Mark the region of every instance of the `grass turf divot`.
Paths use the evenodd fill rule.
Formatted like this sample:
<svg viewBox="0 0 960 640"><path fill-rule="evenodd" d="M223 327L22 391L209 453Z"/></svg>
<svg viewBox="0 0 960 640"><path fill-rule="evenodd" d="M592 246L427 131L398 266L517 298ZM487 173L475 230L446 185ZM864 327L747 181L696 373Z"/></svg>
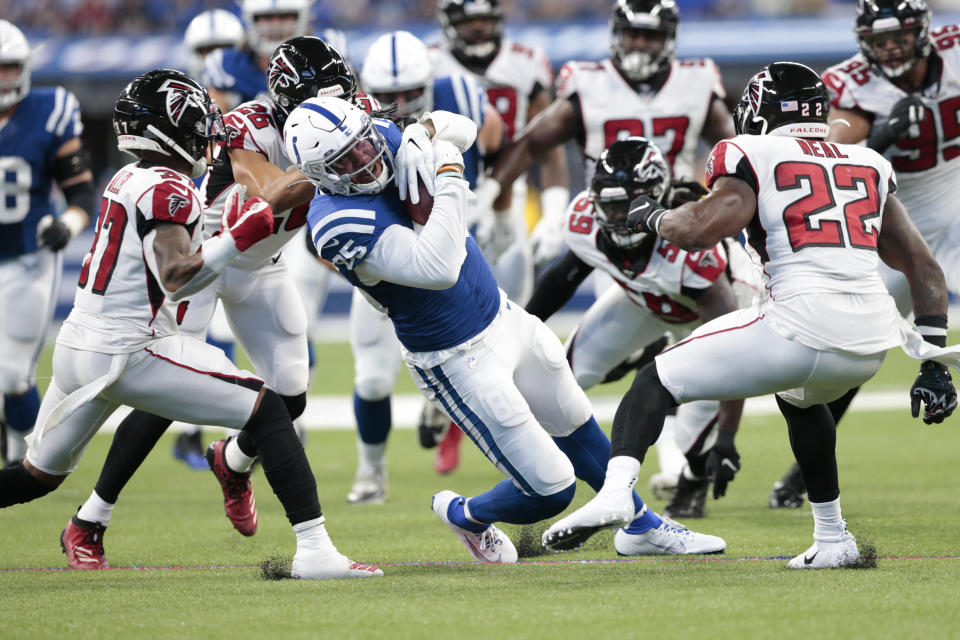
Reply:
<svg viewBox="0 0 960 640"><path fill-rule="evenodd" d="M271 580L275 581L292 578L290 564L286 558L279 555L274 555L260 562L259 565L261 572L261 577L266 580Z"/></svg>

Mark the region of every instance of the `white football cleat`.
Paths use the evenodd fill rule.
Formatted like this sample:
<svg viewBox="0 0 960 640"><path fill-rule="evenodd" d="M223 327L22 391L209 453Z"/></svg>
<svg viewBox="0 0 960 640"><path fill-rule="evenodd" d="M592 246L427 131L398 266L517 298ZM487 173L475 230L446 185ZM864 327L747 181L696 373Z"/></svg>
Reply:
<svg viewBox="0 0 960 640"><path fill-rule="evenodd" d="M614 539L614 545L618 554L623 556L712 554L723 553L726 547L725 541L721 537L694 532L667 518L662 518L663 522L660 526L640 533L631 533L624 529L617 530Z"/></svg>
<svg viewBox="0 0 960 640"><path fill-rule="evenodd" d="M608 490L602 489L593 499L570 515L556 522L543 533L542 540L543 546L554 551L566 551L578 548L593 534L604 528L625 526L635 518L635 509L631 487Z"/></svg>
<svg viewBox="0 0 960 640"><path fill-rule="evenodd" d="M382 468L377 470L358 469L352 488L347 497L347 501L352 504L381 504L386 500L387 486L387 477L386 470Z"/></svg>
<svg viewBox="0 0 960 640"><path fill-rule="evenodd" d="M843 535L836 541L815 540L812 546L804 553L790 560L787 566L791 569L808 569L847 568L855 566L860 562L860 556L855 537L844 529Z"/></svg>
<svg viewBox="0 0 960 640"><path fill-rule="evenodd" d="M297 579L313 579L317 580L379 577L383 576L383 572L374 565L357 563L336 551L298 550L294 556L291 568L291 577Z"/></svg>
<svg viewBox="0 0 960 640"><path fill-rule="evenodd" d="M460 527L450 521L447 514L450 503L454 500L462 497L452 491L444 490L434 495L432 499L432 509L439 519L457 535L474 558L483 562L494 563L516 563L518 559L518 553L512 541L494 525L490 524L482 533L475 533Z"/></svg>

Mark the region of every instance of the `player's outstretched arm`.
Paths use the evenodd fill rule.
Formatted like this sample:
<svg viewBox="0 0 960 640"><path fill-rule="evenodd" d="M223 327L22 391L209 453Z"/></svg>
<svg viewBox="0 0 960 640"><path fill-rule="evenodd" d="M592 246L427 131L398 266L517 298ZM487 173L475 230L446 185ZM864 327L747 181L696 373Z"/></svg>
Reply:
<svg viewBox="0 0 960 640"><path fill-rule="evenodd" d="M870 121L862 111L832 107L830 111L830 130L826 140L830 142L849 144L856 144L864 140L870 135L871 125Z"/></svg>
<svg viewBox="0 0 960 640"><path fill-rule="evenodd" d="M594 269L584 262L572 251L568 250L564 255L549 266L536 284L535 290L524 309L544 322L572 298L578 287Z"/></svg>

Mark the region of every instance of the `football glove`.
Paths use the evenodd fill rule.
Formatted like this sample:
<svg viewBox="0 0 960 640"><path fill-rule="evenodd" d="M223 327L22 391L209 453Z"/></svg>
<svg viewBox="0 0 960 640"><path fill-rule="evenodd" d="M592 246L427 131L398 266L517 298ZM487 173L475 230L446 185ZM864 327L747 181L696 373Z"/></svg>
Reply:
<svg viewBox="0 0 960 640"><path fill-rule="evenodd" d="M434 196L435 159L434 154L434 149L429 132L422 124L411 124L404 129L402 139L396 157L396 182L401 200L406 200L409 193L410 203L417 204L419 200L418 174L430 194Z"/></svg>
<svg viewBox="0 0 960 640"><path fill-rule="evenodd" d="M940 423L952 414L958 405L957 394L951 376L946 366L940 363L928 360L921 364L920 372L910 390L911 406L911 413L914 418L918 417L921 401L924 406L923 422L927 424Z"/></svg>
<svg viewBox="0 0 960 640"><path fill-rule="evenodd" d="M227 195L225 204L221 219L221 230L231 236L238 251L243 252L257 242L273 234L273 212L268 203L259 198L254 197L244 201L245 187L238 184Z"/></svg>
<svg viewBox="0 0 960 640"><path fill-rule="evenodd" d="M647 196L639 196L631 202L626 222L626 227L630 233L651 233L658 234L658 227L663 216L667 213L667 209L656 200Z"/></svg>
<svg viewBox="0 0 960 640"><path fill-rule="evenodd" d="M63 249L69 242L72 236L71 232L67 225L60 220L51 216L45 216L38 226L38 238L40 246L45 247L55 252Z"/></svg>
<svg viewBox="0 0 960 640"><path fill-rule="evenodd" d="M735 447L733 435L728 432L720 432L717 441L708 455L706 466L706 473L713 483L713 498L717 499L725 495L728 483L733 480L737 472L741 469L740 456Z"/></svg>
<svg viewBox="0 0 960 640"><path fill-rule="evenodd" d="M902 136L911 125L920 123L924 118L926 109L921 99L914 95L908 95L897 102L892 109L887 124L898 137Z"/></svg>
<svg viewBox="0 0 960 640"><path fill-rule="evenodd" d="M437 175L453 172L462 178L464 169L464 161L461 153L455 145L445 140L438 139L432 143L433 149L433 158L435 165L435 170Z"/></svg>

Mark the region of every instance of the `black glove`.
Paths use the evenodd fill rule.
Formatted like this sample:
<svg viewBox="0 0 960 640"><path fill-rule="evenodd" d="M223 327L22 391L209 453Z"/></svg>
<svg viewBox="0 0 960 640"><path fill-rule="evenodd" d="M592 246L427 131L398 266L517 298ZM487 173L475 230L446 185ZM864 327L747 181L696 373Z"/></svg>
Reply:
<svg viewBox="0 0 960 640"><path fill-rule="evenodd" d="M923 421L925 424L940 423L952 414L958 405L957 394L953 384L951 376L946 365L933 361L923 361L919 374L910 390L911 404L911 413L914 418L918 417L921 401L924 405Z"/></svg>
<svg viewBox="0 0 960 640"><path fill-rule="evenodd" d="M657 229L660 219L666 214L667 210L656 200L647 196L639 196L631 202L626 222L626 227L630 233L657 233Z"/></svg>
<svg viewBox="0 0 960 640"><path fill-rule="evenodd" d="M698 201L710 192L703 185L696 181L680 181L672 183L668 201L671 208L678 207L686 203Z"/></svg>
<svg viewBox="0 0 960 640"><path fill-rule="evenodd" d="M908 95L897 102L891 110L889 118L885 124L877 129L867 140L867 146L880 153L903 136L911 125L921 122L925 118L926 109L920 98L913 95Z"/></svg>
<svg viewBox="0 0 960 640"><path fill-rule="evenodd" d="M54 219L51 223L45 226L39 234L39 245L46 247L53 251L59 251L65 247L71 239L71 233L67 226L58 219Z"/></svg>
<svg viewBox="0 0 960 640"><path fill-rule="evenodd" d="M732 481L741 467L739 454L736 449L734 442L734 436L730 432L720 431L717 441L709 452L706 464L706 473L713 483L713 498L717 499L725 495L728 483Z"/></svg>

